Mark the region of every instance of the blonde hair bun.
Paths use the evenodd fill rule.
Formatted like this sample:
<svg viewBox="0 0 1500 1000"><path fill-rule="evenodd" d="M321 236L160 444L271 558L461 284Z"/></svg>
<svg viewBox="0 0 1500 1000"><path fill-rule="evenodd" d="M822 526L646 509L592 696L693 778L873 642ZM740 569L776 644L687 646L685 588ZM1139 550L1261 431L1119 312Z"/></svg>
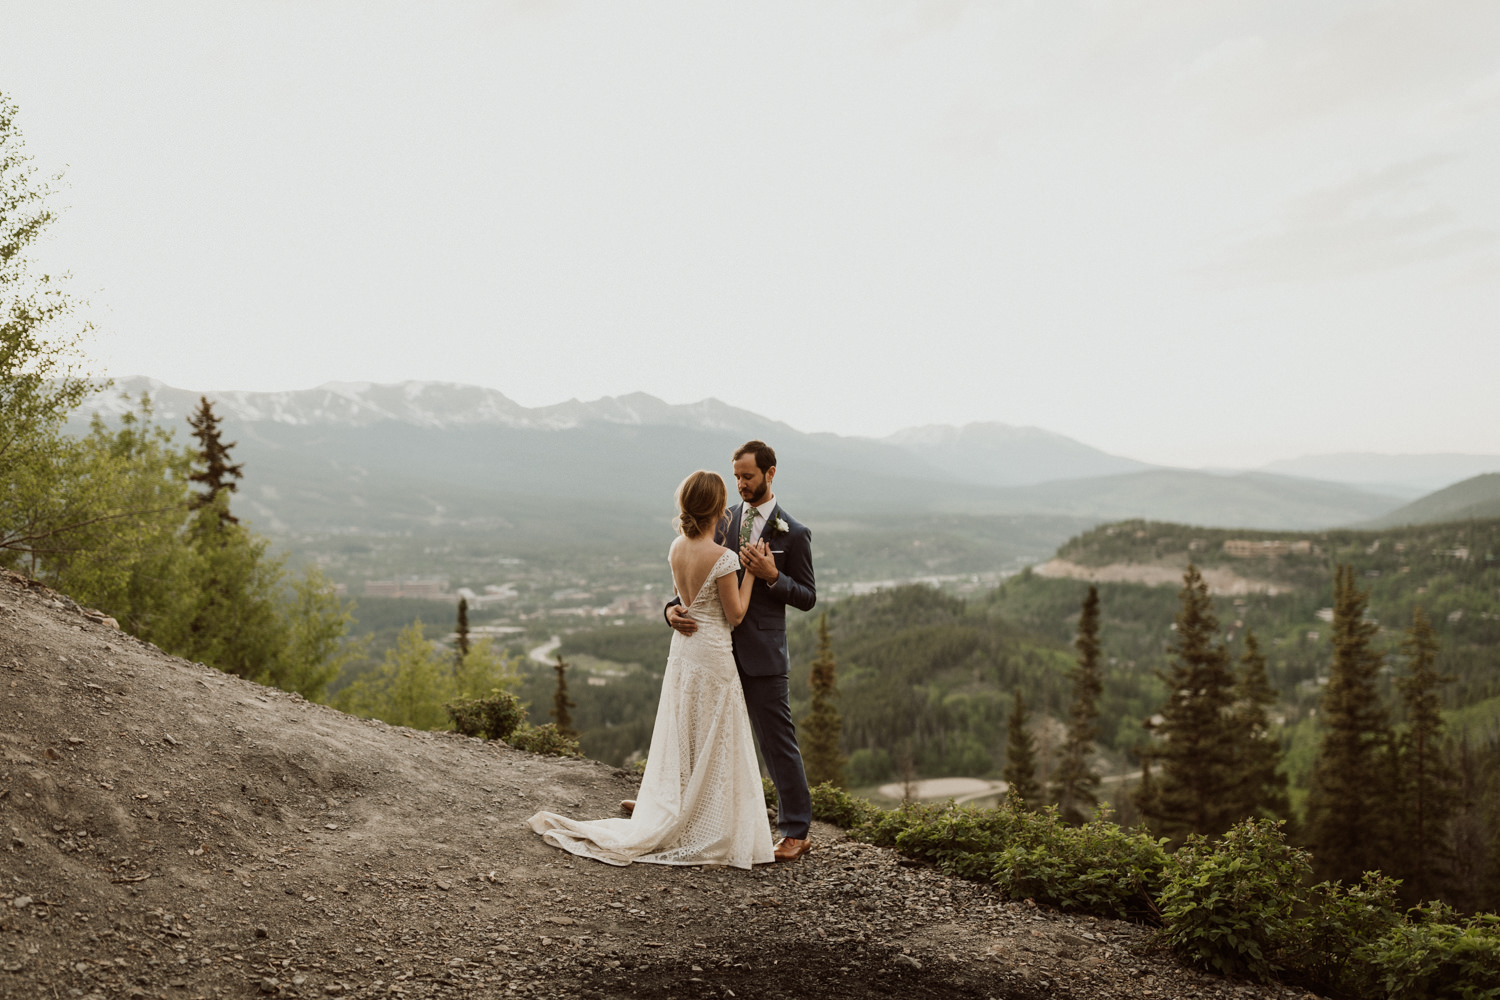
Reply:
<svg viewBox="0 0 1500 1000"><path fill-rule="evenodd" d="M723 480L718 474L699 469L686 477L679 486L676 493L676 501L679 512L678 524L679 530L685 537L692 539L711 532L726 510L727 489Z"/></svg>

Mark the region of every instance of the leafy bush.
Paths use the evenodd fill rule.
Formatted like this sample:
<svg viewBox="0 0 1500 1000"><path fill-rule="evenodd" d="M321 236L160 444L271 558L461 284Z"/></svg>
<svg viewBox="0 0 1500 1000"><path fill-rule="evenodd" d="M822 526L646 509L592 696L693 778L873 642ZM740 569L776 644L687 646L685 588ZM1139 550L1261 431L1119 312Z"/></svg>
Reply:
<svg viewBox="0 0 1500 1000"><path fill-rule="evenodd" d="M1456 998L1463 1000L1497 1000L1500 996L1500 915L1479 914L1461 922L1454 911L1440 902L1412 911L1416 918L1394 927L1375 945L1363 949L1360 956L1368 967L1371 984L1392 1000L1411 997Z"/></svg>
<svg viewBox="0 0 1500 1000"><path fill-rule="evenodd" d="M844 790L825 782L811 788L812 814L814 819L834 824L846 828L851 828L878 817L882 810L868 801L856 797Z"/></svg>
<svg viewBox="0 0 1500 1000"><path fill-rule="evenodd" d="M1371 967L1366 960L1369 946L1378 942L1403 922L1396 905L1396 888L1400 883L1377 872L1368 872L1357 886L1346 886L1339 882L1324 882L1312 887L1298 901L1307 914L1299 920L1296 932L1298 947L1287 955L1286 965L1299 980L1324 991L1362 996L1371 995L1374 986Z"/></svg>
<svg viewBox="0 0 1500 1000"><path fill-rule="evenodd" d="M778 800L774 784L769 778L763 777L762 782L763 796L767 809L774 809L778 808Z"/></svg>
<svg viewBox="0 0 1500 1000"><path fill-rule="evenodd" d="M527 723L517 728L506 742L516 749L539 754L569 757L583 757L578 741L561 733L553 722L538 727Z"/></svg>
<svg viewBox="0 0 1500 1000"><path fill-rule="evenodd" d="M515 731L526 722L527 714L516 695L508 691L496 690L490 696L470 699L459 699L444 706L457 732L464 735L489 739L509 740Z"/></svg>
<svg viewBox="0 0 1500 1000"><path fill-rule="evenodd" d="M1167 859L1163 839L1156 839L1144 830L1127 830L1110 821L1106 810L1086 825L1074 827L1063 823L1053 806L1037 813L1006 807L1018 820L1016 841L996 856L988 879L1012 898L1029 898L1065 909L1111 917L1140 919L1155 914L1152 900L1162 885Z"/></svg>
<svg viewBox="0 0 1500 1000"><path fill-rule="evenodd" d="M1194 834L1170 858L1158 903L1164 926L1160 939L1189 964L1226 974L1268 981L1282 968L1276 959L1295 940L1300 925L1293 912L1302 883L1311 871L1310 853L1287 845L1278 822L1250 819L1234 827L1216 842Z"/></svg>

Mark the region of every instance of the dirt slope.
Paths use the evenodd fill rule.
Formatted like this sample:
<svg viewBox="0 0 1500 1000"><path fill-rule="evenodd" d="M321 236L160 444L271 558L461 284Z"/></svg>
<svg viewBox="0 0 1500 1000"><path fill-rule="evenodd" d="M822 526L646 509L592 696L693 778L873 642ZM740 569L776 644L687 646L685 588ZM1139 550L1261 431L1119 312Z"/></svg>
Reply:
<svg viewBox="0 0 1500 1000"><path fill-rule="evenodd" d="M1133 925L1052 915L984 888L905 866L892 852L841 841L833 827L815 828L819 849L801 862L752 871L603 866L548 849L522 823L537 808L609 816L635 785L627 773L596 762L544 758L448 734L419 733L359 719L168 656L12 574L0 574L0 837L0 998L418 997L1179 997L1283 995L1186 972L1142 948L1146 933Z"/></svg>

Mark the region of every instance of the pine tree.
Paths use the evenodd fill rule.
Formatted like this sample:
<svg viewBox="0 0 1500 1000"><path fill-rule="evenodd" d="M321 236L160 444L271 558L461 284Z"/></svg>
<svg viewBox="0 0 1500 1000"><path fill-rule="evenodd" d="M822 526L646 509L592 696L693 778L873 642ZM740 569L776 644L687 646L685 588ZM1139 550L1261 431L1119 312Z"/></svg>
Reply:
<svg viewBox="0 0 1500 1000"><path fill-rule="evenodd" d="M808 784L814 786L827 782L839 788L844 787L844 757L840 751L842 720L834 702L838 695L836 680L836 667L826 613L820 617L817 652L810 670L811 710L802 722L803 732L801 746Z"/></svg>
<svg viewBox="0 0 1500 1000"><path fill-rule="evenodd" d="M1453 854L1447 832L1448 825L1458 809L1457 773L1443 752L1444 725L1439 689L1457 678L1437 673L1436 658L1441 645L1423 608L1417 606L1401 649L1407 661L1407 674L1397 680L1406 711L1406 724L1398 742L1402 811L1396 874L1404 879L1403 892L1413 904L1433 898L1443 888Z"/></svg>
<svg viewBox="0 0 1500 1000"><path fill-rule="evenodd" d="M229 463L229 451L235 446L235 442L224 443L221 436L220 419L213 411L211 402L203 395L197 410L188 419L200 446L197 462L202 464L202 469L195 469L188 479L205 487L205 491L196 495L192 505L196 509L215 502L223 492L237 492L238 484L234 481L242 478L243 465ZM230 513L227 501L219 507L220 523L238 523L238 519Z"/></svg>
<svg viewBox="0 0 1500 1000"><path fill-rule="evenodd" d="M1008 795L1018 800L1028 808L1034 809L1041 805L1042 790L1036 776L1036 741L1027 728L1028 714L1021 691L1017 690L1013 696L1013 707L1008 720L1008 733L1005 765L1002 776L1008 787Z"/></svg>
<svg viewBox="0 0 1500 1000"><path fill-rule="evenodd" d="M1291 820L1291 812L1287 792L1287 777L1280 769L1282 754L1280 744L1270 730L1268 711L1277 701L1278 692L1270 686L1265 657L1253 632L1247 631L1236 684L1233 715L1234 745L1238 760L1233 812L1237 818L1256 817Z"/></svg>
<svg viewBox="0 0 1500 1000"><path fill-rule="evenodd" d="M468 606L466 598L461 597L458 606L457 612L456 635L455 674L461 669L465 658L469 653L470 647L468 613Z"/></svg>
<svg viewBox="0 0 1500 1000"><path fill-rule="evenodd" d="M1307 835L1319 876L1354 883L1367 871L1385 868L1390 860L1391 831L1388 819L1392 797L1389 720L1375 684L1384 656L1371 646L1379 628L1365 618L1368 594L1356 589L1353 567L1341 564L1336 570L1332 627L1333 658L1319 713L1323 733L1314 765L1307 806Z"/></svg>
<svg viewBox="0 0 1500 1000"><path fill-rule="evenodd" d="M1160 676L1170 693L1160 713L1161 721L1152 727L1157 741L1142 752L1159 764L1159 772L1149 787L1145 781L1137 792L1137 805L1155 833L1180 841L1192 832L1212 836L1224 832L1237 818L1231 800L1236 765L1233 728L1230 720L1235 691L1228 651L1218 637L1218 625L1207 586L1197 568L1190 564L1184 575L1172 649L1174 663Z"/></svg>
<svg viewBox="0 0 1500 1000"><path fill-rule="evenodd" d="M577 740L579 734L573 728L570 709L577 706L568 696L566 673L568 666L559 654L554 670L557 676L557 684L553 701L553 707L549 714L552 718L559 733L568 739Z"/></svg>
<svg viewBox="0 0 1500 1000"><path fill-rule="evenodd" d="M1070 712L1067 738L1062 750L1052 789L1052 795L1063 821L1078 826L1088 820L1097 800L1099 777L1089 765L1099 733L1099 699L1102 693L1099 628L1100 624L1098 591L1091 584L1081 610L1079 630L1075 643L1079 655L1074 680L1074 694Z"/></svg>

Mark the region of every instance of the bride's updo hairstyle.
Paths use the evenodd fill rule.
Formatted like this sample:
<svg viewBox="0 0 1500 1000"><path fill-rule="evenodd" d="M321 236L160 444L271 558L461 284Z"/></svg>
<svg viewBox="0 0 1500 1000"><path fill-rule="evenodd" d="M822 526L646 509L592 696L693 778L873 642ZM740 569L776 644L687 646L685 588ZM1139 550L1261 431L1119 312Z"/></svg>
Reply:
<svg viewBox="0 0 1500 1000"><path fill-rule="evenodd" d="M680 485L677 491L676 500L679 511L679 531L688 538L693 539L712 531L723 516L726 508L727 490L723 480L717 473L700 470L689 475Z"/></svg>

